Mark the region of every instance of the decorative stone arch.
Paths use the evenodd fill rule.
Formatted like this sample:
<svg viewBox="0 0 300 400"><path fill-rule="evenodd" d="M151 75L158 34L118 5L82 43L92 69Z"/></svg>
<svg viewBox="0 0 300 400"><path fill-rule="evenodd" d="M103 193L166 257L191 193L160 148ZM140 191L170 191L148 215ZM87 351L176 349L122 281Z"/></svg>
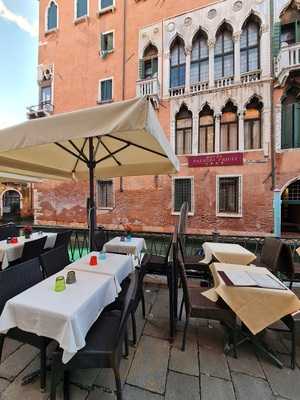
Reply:
<svg viewBox="0 0 300 400"><path fill-rule="evenodd" d="M280 188L279 188L281 195L282 195L286 188L290 186L293 183L299 180L300 182L300 176L298 176L293 178L292 178L288 181Z"/></svg>
<svg viewBox="0 0 300 400"><path fill-rule="evenodd" d="M196 37L199 34L197 33L203 32L206 36L207 40L207 44L208 44L209 38L209 33L208 29L203 27L204 26L197 26L193 31L190 36L190 39L188 43L187 44L187 48L188 46L192 49L193 42Z"/></svg>
<svg viewBox="0 0 300 400"><path fill-rule="evenodd" d="M148 40L142 48L141 51L141 57L139 58L143 58L144 56L145 50L150 46L152 46L156 48L157 52L157 57L159 54L159 47L155 42L154 44L153 40Z"/></svg>
<svg viewBox="0 0 300 400"><path fill-rule="evenodd" d="M48 30L48 14L51 4L54 3L56 5L57 9L57 25L56 29L58 29L59 25L59 6L57 0L49 0L48 4L45 10L45 18L44 16L45 24L45 32L49 31Z"/></svg>
<svg viewBox="0 0 300 400"><path fill-rule="evenodd" d="M216 39L218 33L222 26L225 25L229 26L232 32L232 36L233 35L235 31L234 28L234 23L226 18L224 18L217 26L215 31L214 34L214 38Z"/></svg>
<svg viewBox="0 0 300 400"><path fill-rule="evenodd" d="M279 18L283 17L282 16L290 6L294 3L299 11L300 9L300 1L298 0L289 0L288 2L279 9Z"/></svg>
<svg viewBox="0 0 300 400"><path fill-rule="evenodd" d="M247 100L244 104L243 106L243 110L245 110L248 104L250 104L252 100L257 99L262 105L261 111L263 111L264 107L264 104L262 96L258 94L256 92L252 94Z"/></svg>
<svg viewBox="0 0 300 400"><path fill-rule="evenodd" d="M13 187L8 187L1 193L0 198L0 215L2 218L3 214L3 202L4 194L10 191L14 191L18 193L20 197L20 210L22 210L23 206L23 196L21 192L17 189Z"/></svg>
<svg viewBox="0 0 300 400"><path fill-rule="evenodd" d="M231 102L237 109L237 112L241 111L240 110L239 104L238 101L237 101L233 98L232 97L228 97L224 102L224 103L221 107L221 113L223 109L227 104L227 103Z"/></svg>
<svg viewBox="0 0 300 400"><path fill-rule="evenodd" d="M243 20L241 22L240 20L240 25L238 27L238 31L242 31L242 30L244 26L251 17L252 16L257 19L260 26L260 28L264 25L266 24L266 20L265 20L264 16L255 10L251 9L247 14Z"/></svg>
<svg viewBox="0 0 300 400"><path fill-rule="evenodd" d="M169 38L167 46L169 55L171 51L171 48L176 40L178 39L182 40L182 41L184 45L184 49L186 50L186 41L182 35L181 33L175 32L174 35L173 35Z"/></svg>
<svg viewBox="0 0 300 400"><path fill-rule="evenodd" d="M198 113L199 114L200 114L202 110L203 110L205 106L207 106L213 111L214 115L214 117L217 113L214 106L210 103L212 102L207 101L203 101L205 102L201 103Z"/></svg>

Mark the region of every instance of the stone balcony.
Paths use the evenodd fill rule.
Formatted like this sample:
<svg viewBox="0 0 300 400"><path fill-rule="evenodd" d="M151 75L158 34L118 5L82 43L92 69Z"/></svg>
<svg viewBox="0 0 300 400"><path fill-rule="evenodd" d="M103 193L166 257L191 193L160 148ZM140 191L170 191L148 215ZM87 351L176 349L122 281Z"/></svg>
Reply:
<svg viewBox="0 0 300 400"><path fill-rule="evenodd" d="M280 51L275 61L275 75L281 85L284 85L288 77L290 72L300 69L300 42L292 45L283 44Z"/></svg>
<svg viewBox="0 0 300 400"><path fill-rule="evenodd" d="M159 81L157 77L153 78L141 80L136 81L136 93L138 97L142 97L146 96L151 98L152 101L155 108L158 108L160 95L160 85Z"/></svg>
<svg viewBox="0 0 300 400"><path fill-rule="evenodd" d="M49 102L41 102L39 105L31 106L27 108L27 115L28 119L34 119L48 116L52 114L53 114L54 108L53 104L52 104Z"/></svg>

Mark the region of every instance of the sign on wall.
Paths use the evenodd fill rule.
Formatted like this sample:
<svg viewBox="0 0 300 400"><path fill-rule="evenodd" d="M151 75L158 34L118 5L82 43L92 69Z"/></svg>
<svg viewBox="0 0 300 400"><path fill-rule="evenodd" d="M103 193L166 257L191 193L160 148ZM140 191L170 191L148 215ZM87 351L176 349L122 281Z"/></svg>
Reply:
<svg viewBox="0 0 300 400"><path fill-rule="evenodd" d="M190 168L199 167L226 166L239 165L243 165L243 153L239 152L234 153L226 153L206 155L188 156L188 165Z"/></svg>

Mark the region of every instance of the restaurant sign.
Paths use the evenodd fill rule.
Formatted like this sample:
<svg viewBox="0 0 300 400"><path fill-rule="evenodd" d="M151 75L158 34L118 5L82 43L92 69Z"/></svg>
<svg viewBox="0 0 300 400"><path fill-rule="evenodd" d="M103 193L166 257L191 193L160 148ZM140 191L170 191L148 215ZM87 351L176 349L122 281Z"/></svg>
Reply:
<svg viewBox="0 0 300 400"><path fill-rule="evenodd" d="M222 166L243 165L243 153L239 152L234 153L229 153L205 155L189 156L188 159L188 165L190 168L199 167L205 167Z"/></svg>

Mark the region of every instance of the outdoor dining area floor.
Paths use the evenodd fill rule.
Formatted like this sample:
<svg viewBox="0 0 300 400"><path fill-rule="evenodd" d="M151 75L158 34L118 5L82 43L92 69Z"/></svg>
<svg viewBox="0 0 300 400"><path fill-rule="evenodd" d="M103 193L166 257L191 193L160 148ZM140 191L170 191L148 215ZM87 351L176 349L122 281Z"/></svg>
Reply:
<svg viewBox="0 0 300 400"><path fill-rule="evenodd" d="M300 350L298 352L297 367L293 370L289 368L289 357L285 355L289 347L289 340L278 333L268 331L266 340L286 365L281 370L268 360L256 355L249 343L238 348L238 359L224 355L223 346L224 335L220 324L204 320L193 320L188 334L186 352L180 351L183 324L179 321L177 336L173 343L169 343L168 292L165 286L151 282L145 284L145 294L147 309L146 319L142 318L141 305L136 312L137 321L138 341L136 347L130 346L129 358L121 360L121 370L124 400L236 400L268 400L283 399L298 400L300 392ZM0 400L40 400L49 399L49 383L45 393L40 392L39 379L24 386L21 385L22 377L36 369L39 364L38 350L28 345L23 345L7 338L0 367ZM71 395L73 400L115 400L114 379L111 369L79 370L71 374ZM62 388L58 392L58 399L62 399Z"/></svg>

